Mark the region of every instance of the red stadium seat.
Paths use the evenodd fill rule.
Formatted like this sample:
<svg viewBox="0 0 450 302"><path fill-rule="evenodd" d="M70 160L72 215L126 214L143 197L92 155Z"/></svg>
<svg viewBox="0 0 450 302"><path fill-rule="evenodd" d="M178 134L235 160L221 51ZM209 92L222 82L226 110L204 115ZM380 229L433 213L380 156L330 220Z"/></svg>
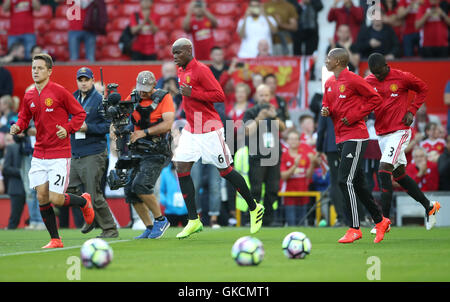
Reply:
<svg viewBox="0 0 450 302"><path fill-rule="evenodd" d="M215 44L216 44L223 47L228 45L229 44L231 40L231 36L229 31L225 30L223 30L217 29L219 30L214 30L213 35L214 33Z"/></svg>
<svg viewBox="0 0 450 302"><path fill-rule="evenodd" d="M9 18L10 16L10 11L5 12L1 6L0 9L0 18Z"/></svg>
<svg viewBox="0 0 450 302"><path fill-rule="evenodd" d="M161 16L176 16L177 14L177 8L175 4L169 3L154 3L153 6L153 11Z"/></svg>
<svg viewBox="0 0 450 302"><path fill-rule="evenodd" d="M68 5L59 5L56 7L55 16L57 18L67 18L67 11L69 7Z"/></svg>
<svg viewBox="0 0 450 302"><path fill-rule="evenodd" d="M109 21L111 21L117 17L119 16L118 5L120 4L112 3L108 3L106 6L107 13Z"/></svg>
<svg viewBox="0 0 450 302"><path fill-rule="evenodd" d="M234 43L227 47L225 53L226 60L227 59L231 59L237 56L238 51L239 53L240 46L240 42L234 42Z"/></svg>
<svg viewBox="0 0 450 302"><path fill-rule="evenodd" d="M120 37L122 33L122 31L112 31L107 33L106 40L108 44L118 44Z"/></svg>
<svg viewBox="0 0 450 302"><path fill-rule="evenodd" d="M53 11L51 6L49 5L41 5L40 10L38 11L33 11L33 16L36 18L45 18L49 20L53 17Z"/></svg>
<svg viewBox="0 0 450 302"><path fill-rule="evenodd" d="M10 24L10 20L7 18L0 18L0 34L7 34Z"/></svg>
<svg viewBox="0 0 450 302"><path fill-rule="evenodd" d="M162 31L170 30L168 31L172 30L173 27L178 28L175 23L175 27L174 25L174 21L172 17L165 16L160 18L160 21L158 26L159 30L164 30Z"/></svg>
<svg viewBox="0 0 450 302"><path fill-rule="evenodd" d="M227 16L217 16L218 26L219 29L231 30L235 30L237 25L237 22L235 22L234 18Z"/></svg>
<svg viewBox="0 0 450 302"><path fill-rule="evenodd" d="M130 16L136 12L140 11L140 4L128 3L127 3L120 5L118 10L120 16L129 18Z"/></svg>
<svg viewBox="0 0 450 302"><path fill-rule="evenodd" d="M107 40L107 36L101 35L97 35L96 40L96 46L97 48L101 48L104 45L108 43Z"/></svg>
<svg viewBox="0 0 450 302"><path fill-rule="evenodd" d="M179 8L178 12L180 17L185 17L187 14L189 8L190 2L191 1L188 1L184 3L179 3L178 6L178 10Z"/></svg>
<svg viewBox="0 0 450 302"><path fill-rule="evenodd" d="M139 0L125 0L122 2L127 3L138 3L141 1Z"/></svg>
<svg viewBox="0 0 450 302"><path fill-rule="evenodd" d="M66 18L55 18L51 20L49 24L50 26L50 30L57 31L66 31L69 29L70 23Z"/></svg>
<svg viewBox="0 0 450 302"><path fill-rule="evenodd" d="M168 36L167 32L163 31L157 31L159 32L155 33L155 38L154 36L155 44L158 45L162 45L160 46L167 45L169 39Z"/></svg>
<svg viewBox="0 0 450 302"><path fill-rule="evenodd" d="M129 18L125 17L121 17L114 19L112 23L111 24L111 30L114 31L123 31L129 24Z"/></svg>
<svg viewBox="0 0 450 302"><path fill-rule="evenodd" d="M45 35L45 40L46 44L63 45L68 45L68 35L67 31L51 31L46 34Z"/></svg>
<svg viewBox="0 0 450 302"><path fill-rule="evenodd" d="M178 39L183 37L186 38L190 38L188 34L182 30L174 30L170 35L170 39L169 44L171 45Z"/></svg>
<svg viewBox="0 0 450 302"><path fill-rule="evenodd" d="M167 45L165 46L160 48L157 52L158 60L172 60L173 58L171 45Z"/></svg>
<svg viewBox="0 0 450 302"><path fill-rule="evenodd" d="M35 17L34 22L35 31L39 33L43 34L49 31L50 29L50 25L47 19L37 18L36 19Z"/></svg>
<svg viewBox="0 0 450 302"><path fill-rule="evenodd" d="M183 29L183 25L184 17L179 17L177 18L173 21L174 30L175 29Z"/></svg>
<svg viewBox="0 0 450 302"><path fill-rule="evenodd" d="M219 2L217 3L212 3L210 6L211 12L216 15L228 15L232 16L239 15L241 11L240 6L241 5L235 2Z"/></svg>
<svg viewBox="0 0 450 302"><path fill-rule="evenodd" d="M68 61L69 59L69 53L68 46L66 45L55 45L49 44L51 45L46 45L44 48L53 58L56 61Z"/></svg>
<svg viewBox="0 0 450 302"><path fill-rule="evenodd" d="M120 60L124 58L120 49L117 45L106 45L102 48L101 55L102 60Z"/></svg>

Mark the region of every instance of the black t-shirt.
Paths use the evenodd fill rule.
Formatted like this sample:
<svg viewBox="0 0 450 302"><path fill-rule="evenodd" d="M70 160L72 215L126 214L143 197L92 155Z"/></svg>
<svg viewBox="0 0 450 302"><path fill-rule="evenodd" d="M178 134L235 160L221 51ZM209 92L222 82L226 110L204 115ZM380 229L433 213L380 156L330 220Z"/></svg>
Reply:
<svg viewBox="0 0 450 302"><path fill-rule="evenodd" d="M263 121L259 121L256 136L256 141L253 133L250 137L246 137L246 145L249 146L249 156L252 158L267 158L272 157L270 153L275 151L280 153L281 151L280 137L278 129L272 129L272 125L271 121L275 120L275 118L267 118L263 124L259 124ZM255 120L261 110L268 108L269 104L258 104L253 107L248 109L245 113L243 118L243 122L246 123L251 120ZM284 122L284 115L281 110L277 110L276 118L278 118ZM254 149L256 147L257 152L255 154ZM263 145L262 149L260 145Z"/></svg>

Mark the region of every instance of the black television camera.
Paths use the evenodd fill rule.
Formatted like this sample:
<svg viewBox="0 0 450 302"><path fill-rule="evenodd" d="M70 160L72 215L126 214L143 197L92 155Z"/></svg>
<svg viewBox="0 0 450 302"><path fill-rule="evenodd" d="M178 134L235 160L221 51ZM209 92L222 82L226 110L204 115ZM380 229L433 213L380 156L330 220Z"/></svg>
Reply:
<svg viewBox="0 0 450 302"><path fill-rule="evenodd" d="M107 92L106 96L103 100L103 104L107 118L110 119L114 129L114 133L117 138L116 144L118 155L118 160L115 166L115 170L110 171L107 180L108 184L112 190L116 190L126 185L127 180L127 170L138 165L141 158L141 156L131 153L129 146L129 137L132 130L130 126L130 116L133 112L136 105L141 100L136 90L132 92L130 100L122 100L120 95L117 91L118 84L107 84Z"/></svg>

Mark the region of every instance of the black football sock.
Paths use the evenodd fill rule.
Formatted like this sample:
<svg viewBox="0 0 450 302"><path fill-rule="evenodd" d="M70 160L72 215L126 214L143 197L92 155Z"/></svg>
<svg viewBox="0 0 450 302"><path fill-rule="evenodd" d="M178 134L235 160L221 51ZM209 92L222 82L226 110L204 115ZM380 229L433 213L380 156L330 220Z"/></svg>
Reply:
<svg viewBox="0 0 450 302"><path fill-rule="evenodd" d="M64 206L75 206L84 207L86 204L86 199L80 196L75 195L70 193L68 193L64 194L65 197Z"/></svg>
<svg viewBox="0 0 450 302"><path fill-rule="evenodd" d="M395 179L404 189L406 189L408 194L417 201L422 204L428 214L428 212L432 207L430 202L423 193L420 189L417 184L411 177L406 174L403 175Z"/></svg>
<svg viewBox="0 0 450 302"><path fill-rule="evenodd" d="M164 216L160 216L154 219L157 221L163 221L164 220Z"/></svg>
<svg viewBox="0 0 450 302"><path fill-rule="evenodd" d="M146 226L147 229L152 230L153 226L154 225L150 225Z"/></svg>
<svg viewBox="0 0 450 302"><path fill-rule="evenodd" d="M56 220L56 216L54 212L53 208L50 203L47 204L38 206L40 207L40 212L44 223L52 239L58 239L60 238L58 232Z"/></svg>
<svg viewBox="0 0 450 302"><path fill-rule="evenodd" d="M198 218L198 216L195 201L195 188L191 177L189 172L185 173L178 173L178 177L181 191L188 211L188 219L190 220L194 220Z"/></svg>
<svg viewBox="0 0 450 302"><path fill-rule="evenodd" d="M381 170L380 169L379 174L381 185L381 200L383 216L387 218L391 217L390 216L390 211L393 194L393 189L391 177L392 173L388 171Z"/></svg>
<svg viewBox="0 0 450 302"><path fill-rule="evenodd" d="M245 200L247 203L250 211L254 211L256 207L256 203L254 199L251 194L246 182L242 175L241 175L230 166L227 170L220 172L220 175L224 178L229 181Z"/></svg>

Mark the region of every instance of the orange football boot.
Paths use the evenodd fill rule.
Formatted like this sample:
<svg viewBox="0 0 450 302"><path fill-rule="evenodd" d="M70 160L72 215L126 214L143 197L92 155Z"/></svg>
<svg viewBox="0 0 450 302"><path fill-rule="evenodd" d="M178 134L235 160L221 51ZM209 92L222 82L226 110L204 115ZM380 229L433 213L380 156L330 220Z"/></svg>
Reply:
<svg viewBox="0 0 450 302"><path fill-rule="evenodd" d="M337 241L340 243L353 243L353 242L362 238L362 233L360 229L349 228L345 235Z"/></svg>
<svg viewBox="0 0 450 302"><path fill-rule="evenodd" d="M60 238L52 238L48 244L42 247L43 248L63 248L64 246Z"/></svg>
<svg viewBox="0 0 450 302"><path fill-rule="evenodd" d="M91 224L94 222L95 214L92 204L91 199L91 197L89 193L83 193L81 196L87 200L86 205L82 208L81 209L85 220L87 224Z"/></svg>
<svg viewBox="0 0 450 302"><path fill-rule="evenodd" d="M389 229L390 231L390 227L391 221L387 218L383 217L382 221L377 224L376 223L375 229L376 227L376 236L374 240L374 243L378 243L382 241L386 232L388 232Z"/></svg>

